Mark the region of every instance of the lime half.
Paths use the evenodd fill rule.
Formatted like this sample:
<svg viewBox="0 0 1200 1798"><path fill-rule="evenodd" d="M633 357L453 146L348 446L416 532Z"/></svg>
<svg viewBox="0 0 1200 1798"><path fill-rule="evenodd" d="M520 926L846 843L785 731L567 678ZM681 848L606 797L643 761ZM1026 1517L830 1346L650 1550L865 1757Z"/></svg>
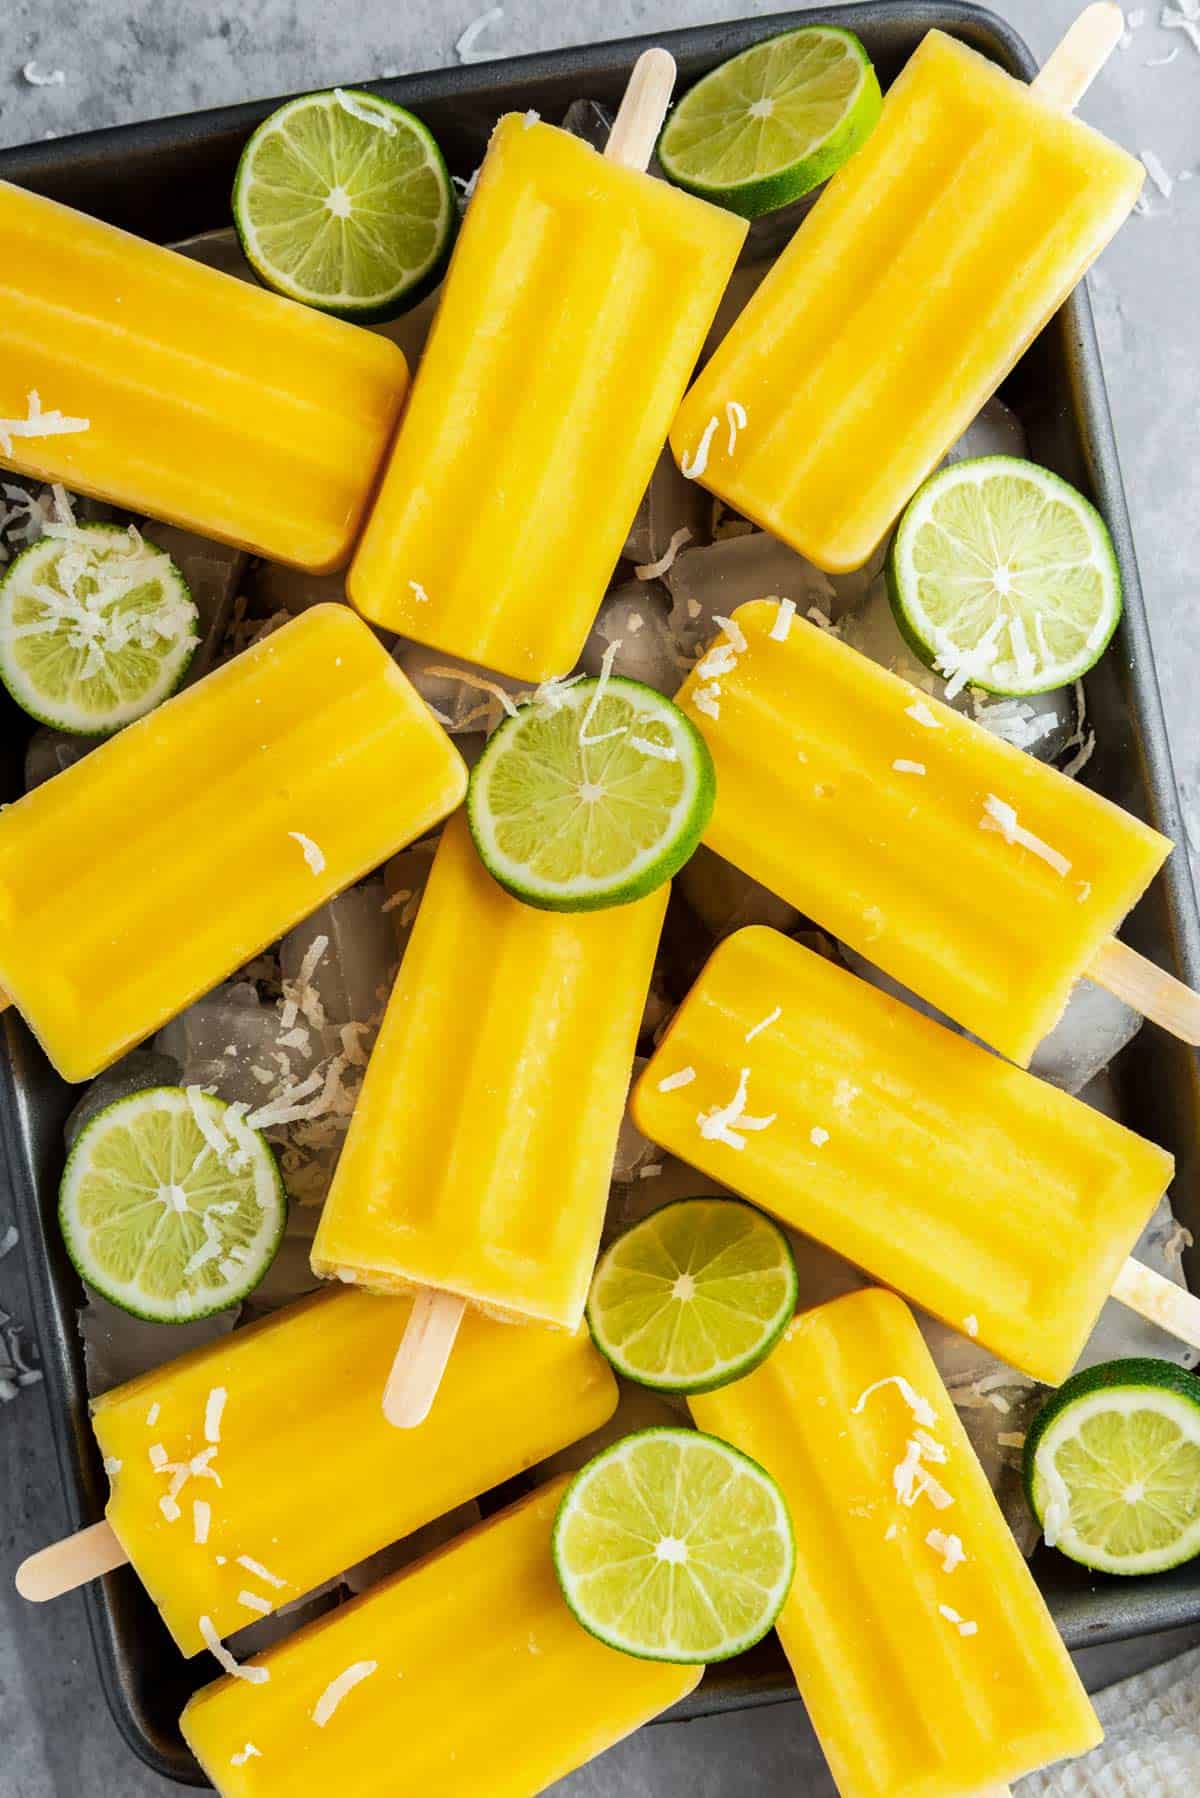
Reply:
<svg viewBox="0 0 1200 1798"><path fill-rule="evenodd" d="M657 152L664 172L673 183L750 219L794 201L832 175L863 143L878 119L881 105L880 85L862 44L849 30L815 24L766 40L719 66L690 90L675 108L660 138Z"/></svg>
<svg viewBox="0 0 1200 1798"><path fill-rule="evenodd" d="M601 675L537 698L497 729L472 773L467 799L470 828L478 851L494 878L521 901L550 910L597 909L634 901L668 880L691 856L712 814L716 778L710 752L692 722L657 691L625 678Z"/></svg>
<svg viewBox="0 0 1200 1798"><path fill-rule="evenodd" d="M243 1107L230 1106L197 1088L162 1087L137 1092L99 1112L82 1131L67 1162L60 1191L60 1221L69 1255L83 1279L113 1303L136 1316L164 1323L184 1322L219 1311L245 1297L262 1280L280 1244L286 1219L284 1191L274 1156L265 1139L242 1122Z"/></svg>
<svg viewBox="0 0 1200 1798"><path fill-rule="evenodd" d="M247 260L265 284L300 302L364 323L388 319L414 305L439 279L457 228L458 211L450 178L437 143L424 125L401 107L362 91L338 89L299 98L278 109L256 129L242 153L233 190L233 215Z"/></svg>
<svg viewBox="0 0 1200 1798"><path fill-rule="evenodd" d="M644 1386L689 1394L712 1390L745 1375L767 1355L794 1315L798 1281L791 1248L781 1229L753 1207L731 1199L697 1198L673 1202L636 1224L607 1249L596 1269L586 1313L595 1344L618 1371Z"/></svg>
<svg viewBox="0 0 1200 1798"><path fill-rule="evenodd" d="M1123 1359L1092 1368L1069 1378L1039 1414L1024 1445L1027 1496L1050 1545L1086 1567L1111 1574L1136 1575L1168 1570L1200 1553L1200 1379L1170 1363L1151 1359Z"/></svg>
<svg viewBox="0 0 1200 1798"><path fill-rule="evenodd" d="M553 1559L566 1602L584 1628L612 1647L642 1658L680 1663L712 1663L740 1653L767 1634L786 1599L794 1571L793 1527L781 1491L762 1467L721 1440L692 1430L663 1428L629 1435L592 1460L574 1479L561 1501L553 1533Z"/></svg>
<svg viewBox="0 0 1200 1798"><path fill-rule="evenodd" d="M178 687L197 647L197 612L182 574L168 556L134 531L107 524L56 526L14 560L0 584L0 677L17 703L30 715L59 730L93 736L110 734L154 708Z"/></svg>
<svg viewBox="0 0 1200 1798"><path fill-rule="evenodd" d="M959 462L934 474L918 492L903 515L888 556L887 576L893 612L902 634L925 664L993 694L1018 697L1066 686L1091 668L1106 648L1122 612L1122 587L1112 540L1100 514L1078 491L1044 468L1017 458L997 456Z"/></svg>

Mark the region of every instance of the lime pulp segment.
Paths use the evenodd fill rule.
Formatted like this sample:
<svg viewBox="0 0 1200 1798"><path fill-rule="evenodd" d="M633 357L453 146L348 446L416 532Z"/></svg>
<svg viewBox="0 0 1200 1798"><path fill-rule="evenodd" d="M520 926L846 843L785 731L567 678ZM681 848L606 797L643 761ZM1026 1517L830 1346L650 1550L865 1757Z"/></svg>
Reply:
<svg viewBox="0 0 1200 1798"><path fill-rule="evenodd" d="M608 1248L597 1266L588 1305L588 1321L596 1344L617 1371L642 1384L662 1390L697 1392L712 1390L746 1374L767 1355L793 1316L797 1291L796 1267L788 1241L778 1226L750 1206L731 1199L699 1198L669 1204L635 1225Z"/></svg>
<svg viewBox="0 0 1200 1798"><path fill-rule="evenodd" d="M877 77L861 43L851 32L829 26L807 26L760 43L723 64L697 83L676 107L661 136L658 157L670 181L751 219L795 200L832 175L866 139L879 117L881 95Z"/></svg>
<svg viewBox="0 0 1200 1798"><path fill-rule="evenodd" d="M626 1437L588 1463L568 1487L557 1514L553 1540L555 1566L566 1601L581 1625L612 1647L642 1658L681 1663L711 1663L744 1651L768 1632L786 1598L795 1568L791 1519L778 1486L757 1463L715 1438L689 1429L651 1429Z"/></svg>
<svg viewBox="0 0 1200 1798"><path fill-rule="evenodd" d="M278 1248L287 1215L282 1184L273 1153L263 1137L243 1124L241 1111L196 1088L163 1087L136 1092L98 1113L82 1131L68 1160L60 1192L60 1220L68 1251L81 1277L111 1302L140 1317L172 1324L208 1315L242 1299L262 1279Z"/></svg>
<svg viewBox="0 0 1200 1798"><path fill-rule="evenodd" d="M1024 696L1066 686L1091 668L1106 648L1122 612L1122 587L1112 540L1099 513L1080 493L1046 469L1017 458L995 456L961 462L937 472L918 492L903 515L888 557L887 574L892 607L901 632L921 659L951 679L957 675L990 693Z"/></svg>
<svg viewBox="0 0 1200 1798"><path fill-rule="evenodd" d="M265 283L292 298L338 314L368 321L393 315L413 305L439 278L456 231L458 210L450 178L438 146L424 124L402 108L368 93L340 89L295 99L273 114L252 134L239 163L233 194L234 219L248 260Z"/></svg>

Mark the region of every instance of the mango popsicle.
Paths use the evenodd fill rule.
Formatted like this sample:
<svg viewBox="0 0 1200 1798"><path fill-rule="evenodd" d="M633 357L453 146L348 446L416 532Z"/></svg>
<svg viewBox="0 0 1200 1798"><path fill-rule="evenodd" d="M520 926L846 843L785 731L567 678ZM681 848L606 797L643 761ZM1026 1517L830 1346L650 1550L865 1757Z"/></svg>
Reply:
<svg viewBox="0 0 1200 1798"><path fill-rule="evenodd" d="M313 1271L385 1291L432 1287L517 1319L535 1319L572 1330L580 1322L598 1244L638 1031L668 897L665 886L634 904L588 913L555 913L526 906L498 887L479 860L462 813L446 826L315 1238Z"/></svg>
<svg viewBox="0 0 1200 1798"><path fill-rule="evenodd" d="M567 672L577 660L744 239L746 223L618 161L620 114L607 157L555 127L510 114L497 126L458 240L431 336L380 492L347 580L351 599L371 620L462 658L532 681ZM640 167L657 132L652 122Z"/></svg>
<svg viewBox="0 0 1200 1798"><path fill-rule="evenodd" d="M6 466L300 567L324 571L341 565L348 555L408 386L407 364L395 344L22 189L0 183L0 262L6 270L0 325L0 459Z"/></svg>
<svg viewBox="0 0 1200 1798"><path fill-rule="evenodd" d="M531 1798L689 1694L704 1670L635 1659L607 1647L580 1628L561 1597L551 1558L551 1529L565 1478L539 1491L333 1614L306 1628L250 1664L270 1677L257 1688L227 1677L197 1693L183 1714L183 1734L223 1798L311 1798L351 1791L355 1798L387 1798L400 1791L449 1798Z"/></svg>
<svg viewBox="0 0 1200 1798"><path fill-rule="evenodd" d="M452 811L466 792L465 765L408 682L364 624L346 607L320 605L175 697L0 813L0 982L66 1080L86 1080L331 897Z"/></svg>
<svg viewBox="0 0 1200 1798"><path fill-rule="evenodd" d="M181 1650L188 1655L306 1593L343 1570L602 1425L616 1407L616 1382L584 1333L512 1329L477 1315L466 1320L435 1416L420 1430L397 1432L384 1420L379 1398L409 1303L357 1293L320 1293L98 1398L91 1418L112 1484L106 1522L158 1607ZM18 1583L34 1598L39 1572L31 1562ZM69 1542L34 1558L44 1568Z"/></svg>
<svg viewBox="0 0 1200 1798"><path fill-rule="evenodd" d="M670 434L680 467L825 570L846 571L864 564L911 496L988 399L1130 213L1145 176L1140 162L1055 105L1054 58L1032 89L939 30L929 33L887 94L876 130L832 181L687 395ZM744 429L726 433L730 406L742 407ZM1069 110L1079 90L1061 96Z"/></svg>
<svg viewBox="0 0 1200 1798"><path fill-rule="evenodd" d="M733 618L738 640L717 645L689 677L677 700L705 736L718 770L716 807L705 839L708 845L1002 1053L1024 1065L1062 1014L1075 981L1088 972L1108 985L1099 959L1172 848L1167 839L1095 793L993 736L772 600L740 606Z"/></svg>
<svg viewBox="0 0 1200 1798"><path fill-rule="evenodd" d="M688 1401L698 1426L721 1436L757 1460L780 1482L794 1521L798 1574L776 1627L842 1798L966 1798L1056 1760L1094 1748L1103 1732L1031 1574L1018 1549L910 1312L893 1294L867 1289L798 1316L768 1360L742 1381Z"/></svg>
<svg viewBox="0 0 1200 1798"><path fill-rule="evenodd" d="M1080 1102L990 1054L777 932L755 926L732 935L717 948L637 1084L633 1102L634 1121L652 1140L849 1259L1037 1379L1056 1384L1067 1376L1174 1169L1170 1155Z"/></svg>

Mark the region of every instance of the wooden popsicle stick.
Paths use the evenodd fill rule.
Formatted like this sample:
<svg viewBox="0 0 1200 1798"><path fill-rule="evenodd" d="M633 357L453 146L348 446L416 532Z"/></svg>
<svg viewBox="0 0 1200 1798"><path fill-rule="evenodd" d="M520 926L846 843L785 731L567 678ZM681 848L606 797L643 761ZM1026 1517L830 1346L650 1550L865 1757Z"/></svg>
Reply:
<svg viewBox="0 0 1200 1798"><path fill-rule="evenodd" d="M1031 84L1032 91L1048 104L1065 112L1073 111L1116 47L1124 31L1125 23L1121 7L1110 0L1098 0L1078 16Z"/></svg>
<svg viewBox="0 0 1200 1798"><path fill-rule="evenodd" d="M417 1295L405 1332L390 1372L383 1398L383 1411L388 1422L398 1428L414 1428L425 1420L437 1394L466 1308L466 1301L457 1295L425 1288Z"/></svg>
<svg viewBox="0 0 1200 1798"><path fill-rule="evenodd" d="M644 170L648 165L664 121L674 87L676 67L673 57L663 48L652 48L642 53L636 62L612 127L604 154L606 158L633 169Z"/></svg>
<svg viewBox="0 0 1200 1798"><path fill-rule="evenodd" d="M1087 977L1178 1038L1194 1046L1200 1045L1200 995L1117 939L1112 937L1101 947L1086 970Z"/></svg>
<svg viewBox="0 0 1200 1798"><path fill-rule="evenodd" d="M50 1601L126 1564L129 1558L106 1520L101 1521L28 1557L18 1568L15 1581L17 1591L26 1600L37 1603Z"/></svg>
<svg viewBox="0 0 1200 1798"><path fill-rule="evenodd" d="M1200 1349L1200 1298L1130 1257L1125 1263L1112 1289L1112 1296L1144 1318L1192 1347Z"/></svg>

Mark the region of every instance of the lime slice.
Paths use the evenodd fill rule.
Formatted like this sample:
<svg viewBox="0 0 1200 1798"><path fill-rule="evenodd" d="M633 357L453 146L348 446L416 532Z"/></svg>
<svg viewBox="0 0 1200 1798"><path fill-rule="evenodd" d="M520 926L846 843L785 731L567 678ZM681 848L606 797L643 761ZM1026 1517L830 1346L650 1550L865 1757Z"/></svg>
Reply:
<svg viewBox="0 0 1200 1798"><path fill-rule="evenodd" d="M752 1646L771 1628L787 1596L795 1568L792 1525L782 1493L762 1467L721 1440L692 1430L664 1428L641 1431L618 1442L583 1467L563 1496L553 1530L553 1561L566 1602L582 1626L610 1646L641 1658L679 1663L711 1663L729 1658Z"/></svg>
<svg viewBox="0 0 1200 1798"><path fill-rule="evenodd" d="M628 679L601 675L537 698L497 729L472 773L467 800L471 832L485 865L500 884L526 903L555 911L597 909L634 901L668 880L691 856L711 816L715 795L715 774L709 749L689 719L657 691Z"/></svg>
<svg viewBox="0 0 1200 1798"><path fill-rule="evenodd" d="M241 1121L245 1107L230 1106L197 1088L162 1087L139 1091L109 1106L86 1125L68 1159L60 1190L59 1216L68 1252L80 1275L106 1299L139 1318L178 1324L214 1313L244 1298L263 1278L280 1244L287 1216L283 1187L273 1153L264 1138Z"/></svg>
<svg viewBox="0 0 1200 1798"><path fill-rule="evenodd" d="M58 526L19 555L0 582L0 678L22 710L54 728L83 735L108 735L153 709L180 685L197 646L197 612L182 574L167 555L137 533L111 524Z"/></svg>
<svg viewBox="0 0 1200 1798"><path fill-rule="evenodd" d="M1122 613L1122 587L1112 540L1100 514L1080 493L1046 469L1017 458L994 456L961 462L938 471L917 493L901 518L887 561L888 590L898 627L918 656L929 666L996 695L1013 696L1036 694L1068 685L1089 670L1104 652Z"/></svg>
<svg viewBox="0 0 1200 1798"><path fill-rule="evenodd" d="M662 1390L689 1393L709 1391L738 1379L764 1359L794 1315L798 1283L791 1247L781 1230L753 1207L731 1199L697 1198L672 1202L635 1225L608 1248L597 1266L586 1312L595 1344L618 1372L643 1385Z"/></svg>
<svg viewBox="0 0 1200 1798"><path fill-rule="evenodd" d="M265 284L302 303L363 323L389 319L413 306L439 280L457 229L458 211L450 178L437 143L422 122L399 106L359 90L336 89L299 98L281 107L258 127L242 152L233 189L233 216L248 261Z"/></svg>
<svg viewBox="0 0 1200 1798"><path fill-rule="evenodd" d="M750 220L792 202L831 176L862 145L878 120L881 104L879 83L861 42L848 30L822 25L804 27L762 42L718 67L696 84L676 106L660 138L657 154L667 179Z"/></svg>
<svg viewBox="0 0 1200 1798"><path fill-rule="evenodd" d="M1089 1369L1068 1379L1036 1418L1025 1443L1025 1487L1048 1544L1088 1568L1113 1574L1136 1575L1168 1570L1200 1553L1200 1379L1171 1363L1150 1359L1122 1359Z"/></svg>

